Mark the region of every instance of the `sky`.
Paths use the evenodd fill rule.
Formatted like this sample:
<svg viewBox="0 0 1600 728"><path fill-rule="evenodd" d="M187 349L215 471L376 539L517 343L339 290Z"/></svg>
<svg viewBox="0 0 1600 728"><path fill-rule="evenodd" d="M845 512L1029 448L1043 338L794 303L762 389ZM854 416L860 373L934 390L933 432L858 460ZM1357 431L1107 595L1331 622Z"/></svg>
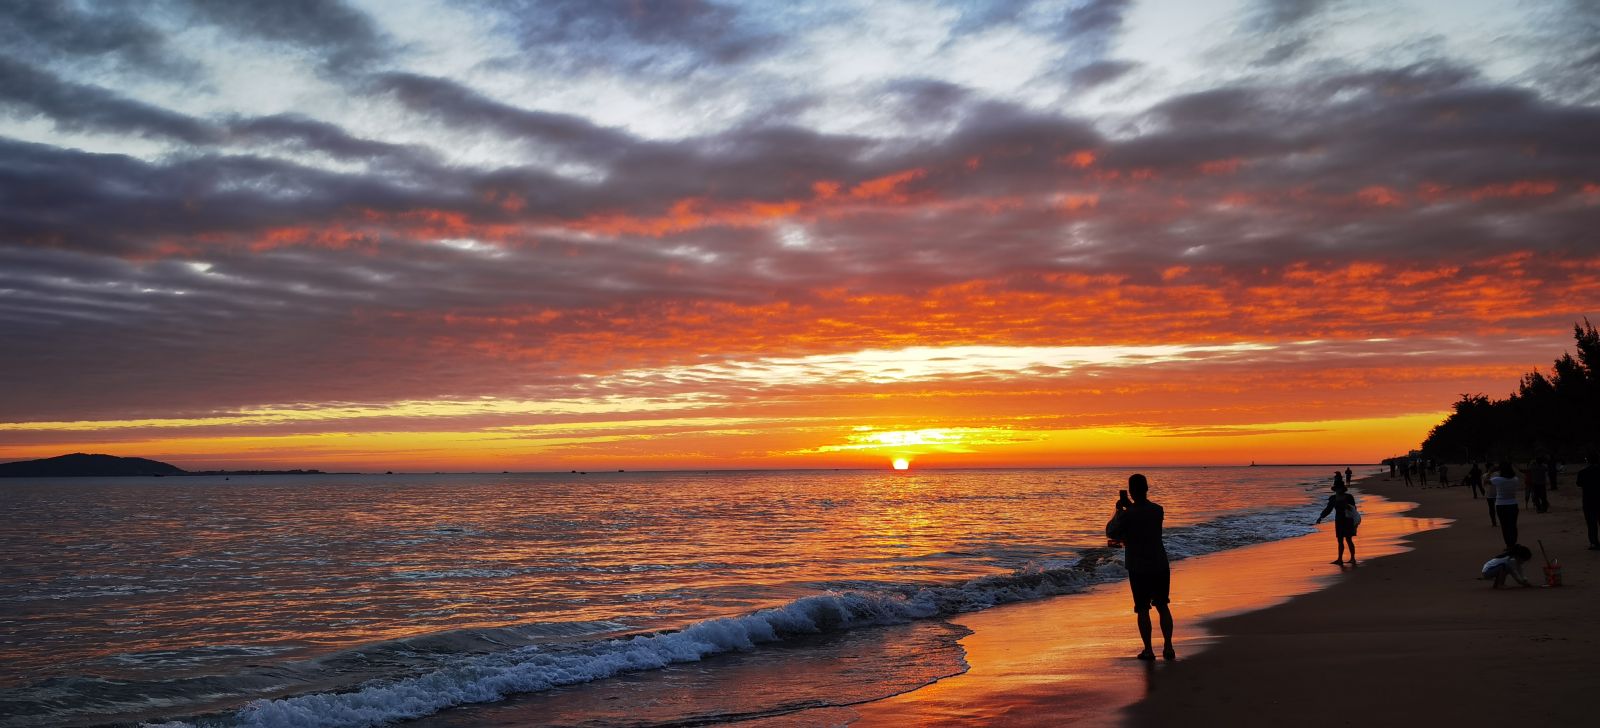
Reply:
<svg viewBox="0 0 1600 728"><path fill-rule="evenodd" d="M707 0L43 1L0 3L0 461L90 451L162 459L184 467L456 471L809 467L948 467L1370 462L1414 448L1462 393L1503 396L1570 346L1572 325L1600 312L1600 3L1575 1L1140 0L740 3Z"/></svg>

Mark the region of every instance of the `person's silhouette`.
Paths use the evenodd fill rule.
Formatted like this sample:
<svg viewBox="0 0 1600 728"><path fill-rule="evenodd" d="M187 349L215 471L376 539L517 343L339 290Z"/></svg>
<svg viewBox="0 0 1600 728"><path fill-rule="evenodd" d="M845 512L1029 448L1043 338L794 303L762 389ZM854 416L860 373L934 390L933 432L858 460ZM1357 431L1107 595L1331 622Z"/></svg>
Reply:
<svg viewBox="0 0 1600 728"><path fill-rule="evenodd" d="M1548 511L1549 505L1546 484L1546 470L1542 455L1533 459L1524 473L1526 477L1525 482L1525 505L1532 505L1537 513L1544 513Z"/></svg>
<svg viewBox="0 0 1600 728"><path fill-rule="evenodd" d="M1350 554L1350 565L1356 565L1356 551L1353 539L1357 532L1356 505L1354 498L1343 483L1336 479L1332 489L1334 493L1330 496L1324 509L1317 519L1317 523L1321 523L1331 512L1335 515L1335 531L1338 548L1338 557L1332 564L1344 565L1344 553L1347 543Z"/></svg>
<svg viewBox="0 0 1600 728"><path fill-rule="evenodd" d="M1590 550L1600 550L1600 453L1590 452L1586 458L1587 466L1577 473L1576 484L1582 493L1582 510L1586 527Z"/></svg>
<svg viewBox="0 0 1600 728"><path fill-rule="evenodd" d="M1518 490L1523 486L1511 462L1507 461L1499 464L1499 475L1490 478L1490 492L1493 496L1504 543L1508 548L1518 543Z"/></svg>
<svg viewBox="0 0 1600 728"><path fill-rule="evenodd" d="M1172 642L1173 620L1169 607L1170 567L1162 538L1163 508L1148 499L1149 481L1140 473L1129 477L1127 492L1123 492L1116 506L1116 513L1107 525L1107 536L1124 544L1125 558L1143 650L1137 657L1142 660L1153 660L1152 627L1149 611L1152 606L1158 611L1164 644L1163 657L1167 660L1176 659Z"/></svg>
<svg viewBox="0 0 1600 728"><path fill-rule="evenodd" d="M1502 588L1508 576L1514 579L1524 587L1533 586L1522 573L1522 565L1532 558L1531 550L1519 544L1512 544L1505 551L1483 564L1481 574L1483 579L1493 580L1495 589Z"/></svg>

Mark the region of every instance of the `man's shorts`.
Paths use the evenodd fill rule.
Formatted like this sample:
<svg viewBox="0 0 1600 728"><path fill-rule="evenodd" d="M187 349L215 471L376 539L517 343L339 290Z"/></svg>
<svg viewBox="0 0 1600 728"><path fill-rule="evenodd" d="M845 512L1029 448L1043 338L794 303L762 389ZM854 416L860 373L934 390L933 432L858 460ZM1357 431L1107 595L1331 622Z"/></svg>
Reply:
<svg viewBox="0 0 1600 728"><path fill-rule="evenodd" d="M1141 613L1148 611L1152 605L1165 605L1169 604L1170 578L1170 567L1154 570L1129 571L1129 580L1134 602L1134 612Z"/></svg>

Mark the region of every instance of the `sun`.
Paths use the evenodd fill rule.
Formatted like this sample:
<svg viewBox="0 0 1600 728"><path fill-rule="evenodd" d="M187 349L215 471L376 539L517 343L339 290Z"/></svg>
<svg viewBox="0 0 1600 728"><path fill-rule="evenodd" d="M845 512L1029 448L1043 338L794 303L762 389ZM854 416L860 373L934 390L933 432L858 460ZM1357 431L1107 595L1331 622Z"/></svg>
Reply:
<svg viewBox="0 0 1600 728"><path fill-rule="evenodd" d="M892 463L894 470L908 470L910 466L910 461L905 458L895 458Z"/></svg>

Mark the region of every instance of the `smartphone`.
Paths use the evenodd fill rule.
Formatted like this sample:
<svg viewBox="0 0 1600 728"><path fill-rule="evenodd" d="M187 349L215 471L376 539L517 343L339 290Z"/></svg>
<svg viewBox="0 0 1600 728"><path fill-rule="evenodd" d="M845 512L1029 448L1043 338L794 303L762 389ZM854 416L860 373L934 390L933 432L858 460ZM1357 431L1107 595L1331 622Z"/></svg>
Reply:
<svg viewBox="0 0 1600 728"><path fill-rule="evenodd" d="M1129 496L1128 491L1124 489L1119 491L1119 499L1125 501L1129 500Z"/></svg>

